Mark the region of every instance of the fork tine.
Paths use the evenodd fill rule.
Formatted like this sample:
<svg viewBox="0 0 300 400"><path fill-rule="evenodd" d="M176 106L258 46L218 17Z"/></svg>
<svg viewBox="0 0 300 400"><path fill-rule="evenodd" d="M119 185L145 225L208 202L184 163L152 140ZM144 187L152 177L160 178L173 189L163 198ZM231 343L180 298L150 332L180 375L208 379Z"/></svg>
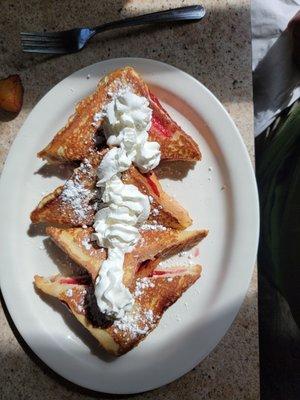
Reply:
<svg viewBox="0 0 300 400"><path fill-rule="evenodd" d="M47 37L52 38L59 37L63 34L67 32L64 31L60 31L56 32L22 32L20 33L21 37Z"/></svg>
<svg viewBox="0 0 300 400"><path fill-rule="evenodd" d="M58 46L62 43L64 43L66 42L62 39L53 39L38 38L38 37L34 39L27 39L21 38L21 42L22 44L36 46L34 45L49 46Z"/></svg>
<svg viewBox="0 0 300 400"><path fill-rule="evenodd" d="M52 40L40 38L31 39L27 38L26 39L22 38L21 37L21 41L22 45L43 46L59 46L66 43L65 40L61 39Z"/></svg>
<svg viewBox="0 0 300 400"><path fill-rule="evenodd" d="M25 50L29 48L45 49L49 48L54 49L62 49L67 47L62 43L57 43L59 44L53 43L21 43L23 49Z"/></svg>
<svg viewBox="0 0 300 400"><path fill-rule="evenodd" d="M65 54L69 53L68 49L61 47L62 48L54 47L42 47L33 46L35 47L28 46L24 47L23 45L23 49L22 47L23 52L35 53L52 54Z"/></svg>
<svg viewBox="0 0 300 400"><path fill-rule="evenodd" d="M56 36L32 36L28 35L24 36L21 35L21 42L32 43L40 42L41 43L58 43L65 39L65 37L61 36L62 35Z"/></svg>
<svg viewBox="0 0 300 400"><path fill-rule="evenodd" d="M54 48L59 48L66 47L66 45L65 44L61 42L56 43L52 43L40 42L42 43L34 42L35 43L27 42L21 42L22 47L25 48L30 47L45 48L49 47Z"/></svg>
<svg viewBox="0 0 300 400"><path fill-rule="evenodd" d="M55 42L39 42L37 41L33 42L29 41L25 41L21 40L21 45L24 50L35 48L40 49L40 50L49 48L52 49L58 49L67 48L66 44L61 41Z"/></svg>

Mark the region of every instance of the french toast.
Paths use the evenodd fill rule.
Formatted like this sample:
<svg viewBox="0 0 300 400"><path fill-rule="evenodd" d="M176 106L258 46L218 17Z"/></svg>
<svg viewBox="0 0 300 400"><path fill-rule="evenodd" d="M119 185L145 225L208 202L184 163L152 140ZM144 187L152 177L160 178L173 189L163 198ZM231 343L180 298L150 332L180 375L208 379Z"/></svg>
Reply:
<svg viewBox="0 0 300 400"><path fill-rule="evenodd" d="M95 188L97 177L96 170L106 151L95 153L81 163L79 167L75 169L71 177L64 185L59 187L42 199L36 208L31 214L31 221L34 223L44 222L49 224L69 227L73 227L86 225L89 226L93 224L94 217L96 210ZM187 211L174 199L163 190L154 172L146 174L141 174L138 169L133 166L128 170L122 173L122 181L127 184L133 184L143 193L151 197L151 212L148 220L151 222L155 221L159 224L176 229L183 229L187 227L191 224L191 219Z"/></svg>
<svg viewBox="0 0 300 400"><path fill-rule="evenodd" d="M172 304L178 300L181 296L201 275L201 267L198 265L188 267L177 267L160 270L157 275L154 270L151 277L141 278L137 278L131 291L135 301L134 306L130 312L122 319L108 322L107 326L100 327L98 320L90 318L91 310L90 290L93 290L91 283L85 282L83 278L65 277L58 275L48 278L41 277L36 275L34 279L35 286L45 294L55 297L65 304L77 320L94 336L104 349L117 356L124 354L136 346L152 331L156 328L163 314Z"/></svg>
<svg viewBox="0 0 300 400"><path fill-rule="evenodd" d="M207 236L208 231L204 230L194 231L189 231L169 229L159 230L155 229L155 224L151 230L140 230L140 238L133 251L125 254L123 283L130 288L136 275L141 276L152 273L151 268L157 267L154 261L163 259L181 251L190 249ZM98 274L101 266L107 255L106 250L97 246L91 239L93 229L89 228L85 229L77 228L62 229L54 227L47 227L46 232L51 238L66 254L89 274L94 282Z"/></svg>
<svg viewBox="0 0 300 400"><path fill-rule="evenodd" d="M95 91L90 95L79 102L76 106L75 112L69 119L66 125L55 135L53 139L43 150L38 153L38 157L50 162L62 162L81 161L89 156L97 150L99 139L101 143L103 133L101 129L102 120L94 122L94 115L101 112L112 96L122 85L131 87L134 93L148 99L152 113L152 124L149 133L149 140L159 142L162 160L174 160L197 161L201 159L201 154L198 146L192 138L182 130L162 106L157 98L149 89L147 85L132 67L127 67L116 70L101 79Z"/></svg>
<svg viewBox="0 0 300 400"><path fill-rule="evenodd" d="M133 348L157 326L165 310L177 300L201 275L201 265L165 267L163 261L173 255L190 249L207 236L208 230L184 230L193 223L188 212L174 199L164 191L154 172L161 160L181 160L194 162L202 158L197 144L172 119L146 84L133 68L125 67L108 74L101 80L93 93L77 104L75 112L69 119L66 125L38 155L50 163L75 162L79 165L65 183L43 198L31 215L32 223L47 223L46 233L63 252L81 268L82 276L64 276L60 274L47 278L36 275L33 280L37 289L62 301L77 319L98 341L106 350L116 355L124 354ZM74 266L72 273L78 273Z"/></svg>

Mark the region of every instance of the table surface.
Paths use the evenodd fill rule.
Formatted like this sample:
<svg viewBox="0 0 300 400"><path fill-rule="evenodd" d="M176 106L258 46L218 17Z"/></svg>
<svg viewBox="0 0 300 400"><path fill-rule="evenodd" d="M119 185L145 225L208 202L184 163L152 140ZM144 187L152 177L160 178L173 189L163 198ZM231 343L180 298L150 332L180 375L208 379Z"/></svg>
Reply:
<svg viewBox="0 0 300 400"><path fill-rule="evenodd" d="M63 30L73 26L97 25L105 21L119 18L122 1L80 0L49 1L43 2L31 0L13 1L1 0L0 29L0 77L15 73L20 74L25 88L24 105L18 116L12 120L7 114L0 113L0 163L2 168L11 143L28 114L36 103L50 88L75 70L104 59L129 56L151 58L169 63L189 73L209 88L223 103L236 123L252 158L254 153L253 134L250 11L250 0L204 0L200 2L207 8L208 15L202 23L142 28L107 33L95 37L85 50L76 54L58 57L22 53L20 49L19 31ZM259 399L258 329L257 324L257 284L255 271L250 287L242 307L235 321L221 342L203 362L183 377L165 387L134 397L138 399L203 399ZM0 382L2 399L40 399L41 392L44 399L65 399L112 398L106 395L88 392L60 379L36 361L29 351L25 351L16 339L1 307L0 314ZM167 6L171 1L151 1L151 7ZM176 4L190 4L192 1L172 1Z"/></svg>

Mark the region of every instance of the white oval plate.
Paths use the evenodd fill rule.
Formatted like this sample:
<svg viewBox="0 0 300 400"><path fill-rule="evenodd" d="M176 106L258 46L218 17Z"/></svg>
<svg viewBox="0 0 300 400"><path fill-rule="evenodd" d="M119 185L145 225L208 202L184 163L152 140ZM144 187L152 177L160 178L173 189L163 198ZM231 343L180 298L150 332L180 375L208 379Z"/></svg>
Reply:
<svg viewBox="0 0 300 400"><path fill-rule="evenodd" d="M74 73L62 81L43 97L31 112L12 145L2 176L0 190L0 204L1 288L10 314L18 330L32 350L51 368L65 378L81 386L98 391L113 393L136 393L159 387L185 374L209 354L229 328L241 305L249 284L256 255L259 225L257 190L253 171L246 148L235 125L219 101L199 82L187 74L171 66L152 60L133 58L123 58L99 62ZM166 312L158 328L136 348L120 358L107 357L89 335L58 302L42 298L35 292L32 282L34 274L47 275L58 273L57 255L46 239L35 233L30 227L29 214L43 195L56 187L62 181L57 177L46 177L37 172L43 164L35 154L48 143L56 131L65 124L76 103L94 89L100 77L112 70L129 64L134 66L151 86L176 121L198 142L204 158L181 180L163 180L163 186L188 209L194 221L194 227L209 228L210 234L201 244L199 260L203 267L203 276L177 303Z"/></svg>

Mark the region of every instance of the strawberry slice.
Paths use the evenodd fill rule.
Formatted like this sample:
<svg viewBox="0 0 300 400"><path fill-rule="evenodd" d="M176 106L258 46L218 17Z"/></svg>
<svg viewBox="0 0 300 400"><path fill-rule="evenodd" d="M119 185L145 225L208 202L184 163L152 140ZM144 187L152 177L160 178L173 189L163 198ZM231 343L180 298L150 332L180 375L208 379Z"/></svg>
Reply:
<svg viewBox="0 0 300 400"><path fill-rule="evenodd" d="M0 108L6 111L10 112L17 113L21 110L23 102L23 94L24 90L19 75L11 75L6 78L0 80Z"/></svg>

